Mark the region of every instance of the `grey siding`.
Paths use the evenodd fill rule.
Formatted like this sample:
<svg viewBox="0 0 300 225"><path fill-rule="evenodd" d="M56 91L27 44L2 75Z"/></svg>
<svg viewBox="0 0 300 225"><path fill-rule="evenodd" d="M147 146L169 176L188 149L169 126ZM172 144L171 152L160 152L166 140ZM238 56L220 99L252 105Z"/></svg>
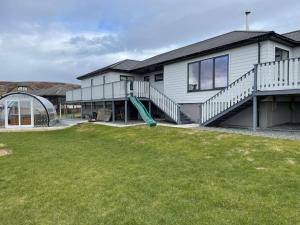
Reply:
<svg viewBox="0 0 300 225"><path fill-rule="evenodd" d="M200 121L200 104L196 103L196 104L191 103L193 104L183 104L182 103L181 108L186 115L188 115L191 120L193 120L193 122L199 123Z"/></svg>
<svg viewBox="0 0 300 225"><path fill-rule="evenodd" d="M294 48L293 51L293 57L300 57L300 47L296 47L298 48Z"/></svg>
<svg viewBox="0 0 300 225"><path fill-rule="evenodd" d="M155 75L157 74L164 73L164 71L157 71L155 72L142 75L142 79L143 81L145 76L149 76L150 80L150 85L152 86L161 92L164 93L164 81L162 81L156 82L155 79Z"/></svg>
<svg viewBox="0 0 300 225"><path fill-rule="evenodd" d="M187 93L187 67L188 63L189 63L217 56L225 55L229 54L229 84L253 68L254 64L256 64L258 60L258 44L253 44L251 45L242 47L226 51L221 52L217 54L213 54L202 57L196 58L191 60L187 60L180 62L164 66L164 90L165 94L174 100L178 103L200 103L205 101L219 91L206 91Z"/></svg>
<svg viewBox="0 0 300 225"><path fill-rule="evenodd" d="M94 86L103 84L103 78L105 75L105 83L108 83L120 81L120 75L133 76L134 76L136 80L140 80L141 78L141 77L134 74L126 73L109 72L104 74L93 76L95 77L88 78L81 81L81 87L83 88L92 86L91 85L91 79L93 79L93 82Z"/></svg>

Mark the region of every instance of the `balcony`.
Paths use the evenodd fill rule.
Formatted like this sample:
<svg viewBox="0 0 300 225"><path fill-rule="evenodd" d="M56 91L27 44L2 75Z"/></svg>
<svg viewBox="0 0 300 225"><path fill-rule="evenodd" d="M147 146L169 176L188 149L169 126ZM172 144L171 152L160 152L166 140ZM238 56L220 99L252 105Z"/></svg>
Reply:
<svg viewBox="0 0 300 225"><path fill-rule="evenodd" d="M139 81L119 81L117 82L107 83L105 84L89 87L78 89L71 90L66 93L66 102L71 103L85 102L98 101L121 100L127 98L131 94L140 98L144 98L149 99L149 82Z"/></svg>
<svg viewBox="0 0 300 225"><path fill-rule="evenodd" d="M257 65L257 70L256 74L257 78L255 86L257 87L257 91L261 94L270 92L280 91L282 92L287 91L291 92L292 90L298 92L300 88L300 58L291 58L285 60L262 63Z"/></svg>

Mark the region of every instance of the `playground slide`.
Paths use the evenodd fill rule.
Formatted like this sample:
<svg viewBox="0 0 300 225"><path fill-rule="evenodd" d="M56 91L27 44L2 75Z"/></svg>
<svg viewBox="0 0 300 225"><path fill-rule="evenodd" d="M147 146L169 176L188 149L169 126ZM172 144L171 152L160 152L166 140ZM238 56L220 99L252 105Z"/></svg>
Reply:
<svg viewBox="0 0 300 225"><path fill-rule="evenodd" d="M136 96L130 96L129 98L132 103L137 109L139 113L142 118L148 125L149 126L151 127L156 126L156 121L154 120L153 119L145 107Z"/></svg>

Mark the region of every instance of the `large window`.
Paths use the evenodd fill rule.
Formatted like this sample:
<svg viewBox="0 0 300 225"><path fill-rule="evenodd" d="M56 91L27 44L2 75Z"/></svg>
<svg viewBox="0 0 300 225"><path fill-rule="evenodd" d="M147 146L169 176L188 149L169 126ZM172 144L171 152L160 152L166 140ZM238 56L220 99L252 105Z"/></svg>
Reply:
<svg viewBox="0 0 300 225"><path fill-rule="evenodd" d="M229 58L227 54L226 56L222 56L208 59L197 62L191 63L188 66L188 91L192 91L211 90L226 87L228 83L228 68Z"/></svg>

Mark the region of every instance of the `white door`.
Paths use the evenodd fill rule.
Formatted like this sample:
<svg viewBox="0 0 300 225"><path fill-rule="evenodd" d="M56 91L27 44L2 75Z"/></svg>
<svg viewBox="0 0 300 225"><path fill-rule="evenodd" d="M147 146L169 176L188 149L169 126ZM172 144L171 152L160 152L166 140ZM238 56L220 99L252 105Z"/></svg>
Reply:
<svg viewBox="0 0 300 225"><path fill-rule="evenodd" d="M5 106L5 127L7 128L28 127L33 127L34 125L33 104L32 100L28 99L23 99L21 100L7 100Z"/></svg>

